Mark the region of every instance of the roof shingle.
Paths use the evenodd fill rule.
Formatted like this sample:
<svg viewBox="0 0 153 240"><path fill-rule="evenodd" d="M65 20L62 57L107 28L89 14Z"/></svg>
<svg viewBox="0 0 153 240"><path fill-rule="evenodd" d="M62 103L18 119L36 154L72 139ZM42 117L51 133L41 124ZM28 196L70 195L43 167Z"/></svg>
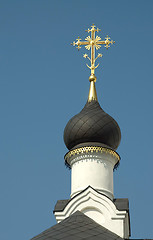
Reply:
<svg viewBox="0 0 153 240"><path fill-rule="evenodd" d="M121 240L122 238L115 234L111 232L94 221L81 212L78 211L73 214L59 223L50 228L33 238L30 240L86 240L84 239L93 240L117 240L115 239Z"/></svg>

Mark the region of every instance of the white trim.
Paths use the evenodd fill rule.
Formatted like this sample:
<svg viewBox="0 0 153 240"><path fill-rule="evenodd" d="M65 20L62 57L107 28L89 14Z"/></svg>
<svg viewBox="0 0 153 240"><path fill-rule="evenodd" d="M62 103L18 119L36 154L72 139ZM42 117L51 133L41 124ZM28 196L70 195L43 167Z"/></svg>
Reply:
<svg viewBox="0 0 153 240"><path fill-rule="evenodd" d="M114 203L107 197L99 193L89 186L87 189L79 194L73 198L71 200L66 206L65 209L61 212L54 212L55 216L58 223L68 217L75 212L79 210L81 212L85 214L101 225L123 238L129 238L129 232L128 213L125 211L118 211Z"/></svg>

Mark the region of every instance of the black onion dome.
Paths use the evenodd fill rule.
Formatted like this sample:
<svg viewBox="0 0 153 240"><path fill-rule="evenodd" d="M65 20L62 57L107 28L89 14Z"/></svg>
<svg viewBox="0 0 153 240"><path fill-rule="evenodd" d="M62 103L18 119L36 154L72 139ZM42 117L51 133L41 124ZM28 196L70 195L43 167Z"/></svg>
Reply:
<svg viewBox="0 0 153 240"><path fill-rule="evenodd" d="M82 143L93 142L98 142L107 146L115 150L116 150L120 142L121 136L120 128L119 127L116 121L110 116L102 109L97 101L90 101L92 102L87 102L82 111L70 119L65 128L64 133L64 140L65 144L69 150L70 150L77 145Z"/></svg>

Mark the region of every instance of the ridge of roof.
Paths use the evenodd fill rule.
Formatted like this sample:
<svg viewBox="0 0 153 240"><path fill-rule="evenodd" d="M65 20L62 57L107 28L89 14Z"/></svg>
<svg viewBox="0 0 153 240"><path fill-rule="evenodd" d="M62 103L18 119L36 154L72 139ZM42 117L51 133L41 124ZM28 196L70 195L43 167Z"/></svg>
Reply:
<svg viewBox="0 0 153 240"><path fill-rule="evenodd" d="M70 216L59 223L44 231L38 235L31 239L32 240L81 240L85 239L92 240L122 240L122 238L100 225L90 218L84 214L79 211L76 211L75 213Z"/></svg>

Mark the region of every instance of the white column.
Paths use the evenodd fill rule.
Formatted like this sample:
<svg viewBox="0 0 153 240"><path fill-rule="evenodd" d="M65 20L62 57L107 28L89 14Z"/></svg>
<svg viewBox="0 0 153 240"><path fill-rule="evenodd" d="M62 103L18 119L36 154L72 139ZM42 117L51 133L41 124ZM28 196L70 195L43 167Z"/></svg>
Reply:
<svg viewBox="0 0 153 240"><path fill-rule="evenodd" d="M71 197L73 197L77 194L85 189L89 186L109 197L111 199L113 199L114 195L113 194L113 173L114 165L119 161L119 157L116 153L112 151L114 154L110 153L111 151L109 152L106 151L102 152L98 152L78 153L80 154L70 156L69 161L69 163L71 167Z"/></svg>

